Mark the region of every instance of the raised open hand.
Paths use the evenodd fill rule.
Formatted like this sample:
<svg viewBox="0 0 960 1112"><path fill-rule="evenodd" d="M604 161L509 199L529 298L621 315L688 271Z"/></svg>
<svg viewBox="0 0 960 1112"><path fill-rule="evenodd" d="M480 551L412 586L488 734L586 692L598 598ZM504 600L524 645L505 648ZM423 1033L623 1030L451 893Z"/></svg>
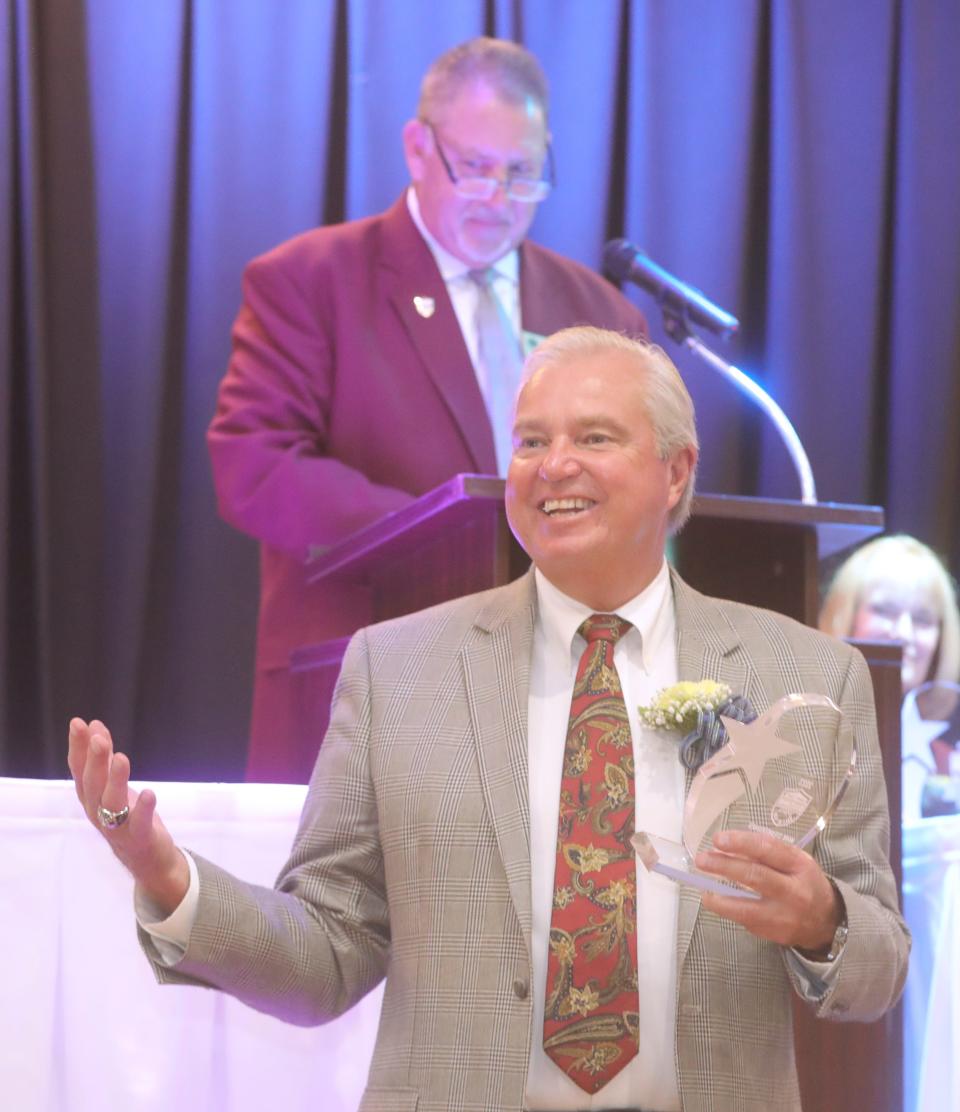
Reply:
<svg viewBox="0 0 960 1112"><path fill-rule="evenodd" d="M88 817L101 833L115 854L131 873L145 895L166 913L172 912L184 897L189 884L189 870L185 859L156 812L156 794L148 788L139 793L129 786L130 762L124 753L115 752L110 731L99 719L88 722L74 717L69 726L68 763L79 799Z"/></svg>

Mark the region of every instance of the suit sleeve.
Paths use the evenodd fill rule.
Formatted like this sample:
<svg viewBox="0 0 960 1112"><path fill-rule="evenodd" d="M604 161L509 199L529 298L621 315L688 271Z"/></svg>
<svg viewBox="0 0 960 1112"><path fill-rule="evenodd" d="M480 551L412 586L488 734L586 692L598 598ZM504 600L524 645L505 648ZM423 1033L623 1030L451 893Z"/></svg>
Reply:
<svg viewBox="0 0 960 1112"><path fill-rule="evenodd" d="M244 275L243 303L234 325L232 355L218 394L217 408L207 436L220 513L231 525L299 559L306 557L310 545L329 545L412 501L408 493L372 482L362 472L327 454L336 373L358 373L363 369L338 367L325 285L333 279L321 269L299 270L285 257L272 253L249 264Z"/></svg>
<svg viewBox="0 0 960 1112"><path fill-rule="evenodd" d="M359 633L348 648L334 700L333 717L313 774L292 851L274 889L248 884L197 856L200 884L197 914L183 959L172 968L159 963L149 936L140 931L140 941L161 983L200 984L226 991L254 1008L302 1026L321 1023L338 1016L369 992L386 974L390 932L377 806L370 771L370 690L365 634Z"/></svg>
<svg viewBox="0 0 960 1112"><path fill-rule="evenodd" d="M905 984L910 947L910 935L900 912L895 878L889 863L890 829L884 778L869 671L861 654L847 647L848 661L839 699L845 722L853 729L857 747L857 763L847 796L820 836L814 853L827 875L834 879L845 902L849 934L836 971L814 1010L821 1019L873 1021L895 1004ZM797 974L788 961L787 967L798 991Z"/></svg>

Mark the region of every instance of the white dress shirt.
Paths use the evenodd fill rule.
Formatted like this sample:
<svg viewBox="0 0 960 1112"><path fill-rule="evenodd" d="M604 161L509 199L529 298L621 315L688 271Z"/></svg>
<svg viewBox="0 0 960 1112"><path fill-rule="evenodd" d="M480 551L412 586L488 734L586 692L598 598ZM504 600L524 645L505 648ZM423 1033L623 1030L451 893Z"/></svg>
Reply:
<svg viewBox="0 0 960 1112"><path fill-rule="evenodd" d="M640 1032L638 1056L593 1097L582 1090L543 1052L542 1037L562 765L573 686L585 642L576 629L593 611L561 593L537 570L538 616L535 626L528 708L528 759L532 893L533 1029L525 1108L560 1110L639 1108L676 1112L681 1108L675 1066L676 995L676 945L679 890L674 882L637 864L637 934ZM636 828L679 841L684 794L684 777L675 736L641 727L637 707L651 701L659 689L677 682L675 614L666 562L646 590L615 611L633 626L615 644L614 656L629 719L635 762Z"/></svg>

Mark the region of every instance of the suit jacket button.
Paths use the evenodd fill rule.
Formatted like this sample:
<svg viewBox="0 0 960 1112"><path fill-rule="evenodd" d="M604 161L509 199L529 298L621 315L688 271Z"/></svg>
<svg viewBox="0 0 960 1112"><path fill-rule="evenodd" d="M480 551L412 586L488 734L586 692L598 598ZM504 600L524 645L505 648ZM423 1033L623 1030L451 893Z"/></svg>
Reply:
<svg viewBox="0 0 960 1112"><path fill-rule="evenodd" d="M528 982L523 979L519 978L513 981L513 989L518 999L523 1000L527 998L529 989Z"/></svg>

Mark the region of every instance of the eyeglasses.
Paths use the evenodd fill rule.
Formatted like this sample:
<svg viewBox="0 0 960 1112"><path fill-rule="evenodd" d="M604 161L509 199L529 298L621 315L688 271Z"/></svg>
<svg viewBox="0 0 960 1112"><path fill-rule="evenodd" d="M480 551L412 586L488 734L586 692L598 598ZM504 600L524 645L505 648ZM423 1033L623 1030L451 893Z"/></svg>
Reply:
<svg viewBox="0 0 960 1112"><path fill-rule="evenodd" d="M508 197L513 200L530 203L540 202L548 196L555 184L555 169L551 145L546 145L546 175L536 179L516 175L508 171L503 179L479 173L480 167L464 157L459 158L468 172L459 176L455 173L442 147L433 124L428 121L423 121L431 133L437 152L456 193L463 198L482 200L490 200L499 188L503 187Z"/></svg>

